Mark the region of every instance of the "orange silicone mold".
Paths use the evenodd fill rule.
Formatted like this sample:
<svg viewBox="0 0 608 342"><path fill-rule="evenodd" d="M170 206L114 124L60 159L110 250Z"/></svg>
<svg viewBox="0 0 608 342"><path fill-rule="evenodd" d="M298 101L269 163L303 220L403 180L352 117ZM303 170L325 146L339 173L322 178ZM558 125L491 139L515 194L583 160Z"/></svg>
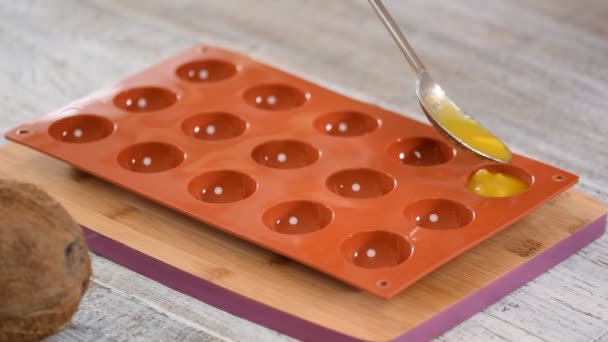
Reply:
<svg viewBox="0 0 608 342"><path fill-rule="evenodd" d="M25 124L7 133L7 138L55 157L83 170L220 229L302 263L380 297L390 298L439 266L494 234L575 183L577 176L519 155L508 165L491 164L450 146L429 126L369 104L360 102L238 54L212 47L195 47L112 86L76 101L33 122ZM517 177L529 185L527 192L511 197L487 198L471 193L466 186L469 176L483 167Z"/></svg>

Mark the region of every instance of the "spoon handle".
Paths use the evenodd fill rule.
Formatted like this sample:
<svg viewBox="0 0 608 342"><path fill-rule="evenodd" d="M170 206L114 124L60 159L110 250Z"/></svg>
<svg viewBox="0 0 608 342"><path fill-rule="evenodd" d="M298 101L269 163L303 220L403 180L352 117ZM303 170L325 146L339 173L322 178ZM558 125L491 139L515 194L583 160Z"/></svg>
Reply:
<svg viewBox="0 0 608 342"><path fill-rule="evenodd" d="M412 48L384 5L382 4L381 0L369 0L370 4L383 23L406 58L410 65L415 71L419 75L426 70L424 66Z"/></svg>

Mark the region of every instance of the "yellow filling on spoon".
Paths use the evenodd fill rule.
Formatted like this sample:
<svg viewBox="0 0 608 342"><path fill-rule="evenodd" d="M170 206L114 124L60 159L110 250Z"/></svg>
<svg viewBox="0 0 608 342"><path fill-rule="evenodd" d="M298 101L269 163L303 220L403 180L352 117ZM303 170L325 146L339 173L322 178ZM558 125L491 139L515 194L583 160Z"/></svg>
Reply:
<svg viewBox="0 0 608 342"><path fill-rule="evenodd" d="M512 154L510 150L497 138L491 133L467 115L448 98L442 97L427 96L425 99L426 103L425 108L442 128L447 131L463 144L493 159L506 162L511 160Z"/></svg>

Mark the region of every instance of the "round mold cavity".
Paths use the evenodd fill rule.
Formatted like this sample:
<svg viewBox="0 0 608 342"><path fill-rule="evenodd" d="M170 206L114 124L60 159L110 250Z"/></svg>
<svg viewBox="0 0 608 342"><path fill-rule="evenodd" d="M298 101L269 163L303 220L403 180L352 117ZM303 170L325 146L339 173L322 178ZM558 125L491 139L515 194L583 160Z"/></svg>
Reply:
<svg viewBox="0 0 608 342"><path fill-rule="evenodd" d="M307 100L306 94L300 90L290 86L282 84L264 84L262 85L255 86L245 91L244 96L245 101L252 106L260 109L273 111L290 110L302 106Z"/></svg>
<svg viewBox="0 0 608 342"><path fill-rule="evenodd" d="M113 122L106 118L95 115L84 114L74 116L66 117L55 122L49 127L48 132L50 136L59 141L69 143L87 143L97 141L107 137L113 133L115 127Z"/></svg>
<svg viewBox="0 0 608 342"><path fill-rule="evenodd" d="M252 152L252 157L257 163L271 168L282 169L292 169L305 167L314 163L319 157L319 151L311 145L303 142L292 140L277 140L258 145Z"/></svg>
<svg viewBox="0 0 608 342"><path fill-rule="evenodd" d="M269 228L279 233L292 235L305 234L320 230L326 227L333 220L333 214L331 210L325 206L316 202L306 201L292 201L282 203L275 206L266 211L263 216L263 222Z"/></svg>
<svg viewBox="0 0 608 342"><path fill-rule="evenodd" d="M520 168L513 165L501 164L488 164L478 168L470 174L465 185L469 190L479 196L494 198L507 197L511 197L527 192L534 182L534 178L527 172ZM470 188L472 179L475 174L482 169L484 169L494 174L499 173L506 176L514 178L525 184L525 189L514 191L508 188L513 185L510 181L502 185L501 182L491 183L487 184L490 188L485 189L485 191L494 193L491 195L485 195L480 191L474 191Z"/></svg>
<svg viewBox="0 0 608 342"><path fill-rule="evenodd" d="M132 88L121 92L114 97L114 104L121 109L132 112L145 112L162 110L171 106L177 102L177 94L170 90L165 88L155 87L139 87L137 88Z"/></svg>
<svg viewBox="0 0 608 342"><path fill-rule="evenodd" d="M404 215L407 220L419 227L430 229L436 229L440 230L449 229L455 229L464 227L471 223L474 217L474 212L462 204L451 200L443 199L427 199L418 201L407 206L404 210Z"/></svg>
<svg viewBox="0 0 608 342"><path fill-rule="evenodd" d="M323 115L315 120L314 125L317 130L327 135L339 137L352 137L359 136L371 133L378 128L378 120L367 114L350 111L343 111L341 112L335 112Z"/></svg>
<svg viewBox="0 0 608 342"><path fill-rule="evenodd" d="M166 171L174 168L181 164L185 158L185 154L176 146L160 142L147 142L130 146L120 152L118 158L119 164L124 168L131 171L141 173L154 173Z"/></svg>
<svg viewBox="0 0 608 342"><path fill-rule="evenodd" d="M182 124L182 130L188 135L201 140L224 140L240 136L246 129L247 125L245 121L237 116L232 114L221 112L216 112L212 113L206 113L194 115L187 119Z"/></svg>
<svg viewBox="0 0 608 342"><path fill-rule="evenodd" d="M212 59L206 60L198 60L182 64L176 71L176 73L181 79L192 82L215 82L227 79L235 75L237 70L234 64L225 61Z"/></svg>
<svg viewBox="0 0 608 342"><path fill-rule="evenodd" d="M388 152L391 157L406 165L419 166L423 167L444 164L453 158L454 154L454 150L446 143L432 138L422 137L415 137L413 138L400 139L389 146Z"/></svg>
<svg viewBox="0 0 608 342"><path fill-rule="evenodd" d="M257 188L257 183L253 178L241 172L230 170L220 170L207 172L200 175L191 180L188 186L188 190L193 197L204 202L218 204L222 204L236 202L247 198L253 194Z"/></svg>
<svg viewBox="0 0 608 342"><path fill-rule="evenodd" d="M342 255L347 261L359 267L373 269L395 267L407 260L410 256L412 252L412 247L405 238L397 234L385 231L369 231L354 234L347 238L340 247ZM389 286L388 281L384 285Z"/></svg>
<svg viewBox="0 0 608 342"><path fill-rule="evenodd" d="M327 180L326 184L329 190L337 194L345 197L363 199L383 196L393 190L396 182L392 177L382 172L371 169L348 169L332 174Z"/></svg>

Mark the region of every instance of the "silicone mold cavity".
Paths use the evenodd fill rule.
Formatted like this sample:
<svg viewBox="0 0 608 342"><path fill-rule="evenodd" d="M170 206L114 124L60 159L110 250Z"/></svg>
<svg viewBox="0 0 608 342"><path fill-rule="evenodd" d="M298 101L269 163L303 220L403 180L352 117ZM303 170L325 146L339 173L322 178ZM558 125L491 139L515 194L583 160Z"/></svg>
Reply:
<svg viewBox="0 0 608 342"><path fill-rule="evenodd" d="M115 126L111 120L100 116L87 114L83 114L79 115L67 117L54 122L49 128L48 133L55 139L62 142L71 143L87 143L97 141L107 137L113 133Z"/></svg>
<svg viewBox="0 0 608 342"><path fill-rule="evenodd" d="M351 263L359 267L371 269L378 268L388 268L398 266L409 258L412 248L405 238L397 234L385 231L369 231L355 234L347 238L341 245L341 250L343 257Z"/></svg>
<svg viewBox="0 0 608 342"><path fill-rule="evenodd" d="M522 192L527 192L534 183L534 179L529 173L518 167L513 165L501 164L487 164L474 170L469 176L467 183L468 184L471 179L476 172L483 169L495 174L500 174L512 177L522 182L526 185L526 190ZM493 198L506 197L512 197L508 195L501 195ZM484 196L480 194L476 194L479 196ZM520 195L521 193L516 194Z"/></svg>
<svg viewBox="0 0 608 342"><path fill-rule="evenodd" d="M182 129L184 133L195 138L203 140L223 140L237 137L245 132L247 125L245 121L233 114L218 112L212 113L197 114L185 120L182 125Z"/></svg>
<svg viewBox="0 0 608 342"><path fill-rule="evenodd" d="M465 227L474 220L474 213L464 205L455 201L443 199L426 199L414 203L407 206L404 211L404 215L407 221L420 227L430 229L453 229Z"/></svg>
<svg viewBox="0 0 608 342"><path fill-rule="evenodd" d="M276 111L289 110L297 108L303 105L307 99L305 93L291 86L280 84L265 84L261 85L255 86L247 90L244 95L245 101L252 106L263 110Z"/></svg>
<svg viewBox="0 0 608 342"><path fill-rule="evenodd" d="M173 169L182 163L185 157L184 153L178 148L170 144L159 142L147 142L133 145L121 151L118 157L118 163L127 170L139 173L154 173L166 171Z"/></svg>
<svg viewBox="0 0 608 342"><path fill-rule="evenodd" d="M452 159L454 155L454 149L446 144L448 143L436 139L423 137L413 137L402 139L390 145L389 150L391 157L406 165L419 166L433 166L443 164Z"/></svg>
<svg viewBox="0 0 608 342"><path fill-rule="evenodd" d="M119 93L114 99L114 104L121 109L131 112L146 112L163 110L170 107L176 103L177 99L177 95L173 92L165 88L155 87L140 87L126 90Z"/></svg>
<svg viewBox="0 0 608 342"><path fill-rule="evenodd" d="M351 111L344 111L342 112L335 112L323 115L316 120L315 120L314 124L317 130L325 134L338 137L355 137L371 133L378 128L378 120L367 114Z"/></svg>
<svg viewBox="0 0 608 342"><path fill-rule="evenodd" d="M191 181L188 186L189 191L192 196L204 202L219 204L230 203L246 199L254 193L257 187L255 180L251 177L241 172L230 170L221 170L208 172L198 176Z"/></svg>
<svg viewBox="0 0 608 342"><path fill-rule="evenodd" d="M332 211L325 206L319 203L308 201L292 201L279 204L271 208L264 213L263 219L266 226L274 231L283 234L295 235L311 233L325 228L331 221L333 217Z"/></svg>
<svg viewBox="0 0 608 342"><path fill-rule="evenodd" d="M359 199L365 199L383 196L393 190L395 186L395 180L391 177L379 171L370 169L350 169L338 172L330 176L327 181L327 187L333 192L341 196Z"/></svg>
<svg viewBox="0 0 608 342"><path fill-rule="evenodd" d="M227 79L235 75L237 70L234 64L225 61L217 60L198 60L189 62L182 65L177 69L176 74L182 79L191 82L215 82Z"/></svg>
<svg viewBox="0 0 608 342"><path fill-rule="evenodd" d="M305 167L314 163L319 157L319 151L311 145L303 142L292 140L282 140L278 141L271 141L258 146L252 151L252 157L257 163L271 168L280 169L292 169Z"/></svg>

